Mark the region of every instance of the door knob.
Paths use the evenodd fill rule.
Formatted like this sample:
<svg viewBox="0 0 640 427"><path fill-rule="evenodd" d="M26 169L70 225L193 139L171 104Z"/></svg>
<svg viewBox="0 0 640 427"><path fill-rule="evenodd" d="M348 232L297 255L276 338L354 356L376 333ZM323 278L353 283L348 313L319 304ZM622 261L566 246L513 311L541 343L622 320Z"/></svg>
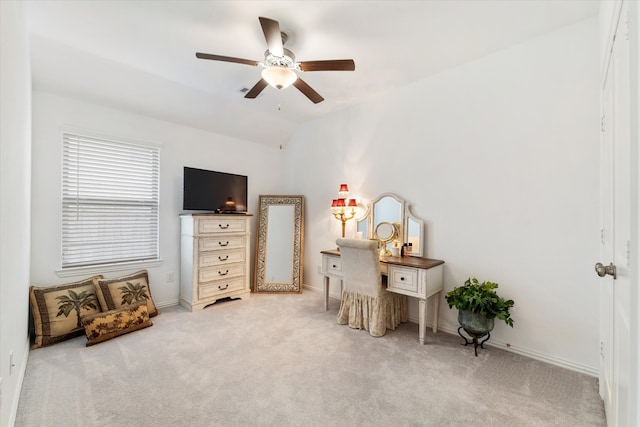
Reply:
<svg viewBox="0 0 640 427"><path fill-rule="evenodd" d="M600 277L604 277L607 275L611 275L615 280L617 277L616 270L616 266L612 263L611 262L609 266L605 266L601 263L599 262L595 264L595 270L598 276Z"/></svg>

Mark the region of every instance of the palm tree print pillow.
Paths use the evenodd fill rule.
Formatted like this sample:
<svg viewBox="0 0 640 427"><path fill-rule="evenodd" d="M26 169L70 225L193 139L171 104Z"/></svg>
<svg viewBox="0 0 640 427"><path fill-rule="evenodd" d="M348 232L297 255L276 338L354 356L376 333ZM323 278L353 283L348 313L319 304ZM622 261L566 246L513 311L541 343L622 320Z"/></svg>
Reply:
<svg viewBox="0 0 640 427"><path fill-rule="evenodd" d="M149 286L148 274L147 270L142 270L133 274L119 278L109 279L94 279L94 286L102 311L108 311L128 306L139 302L146 301L150 318L158 314L158 312L152 298Z"/></svg>
<svg viewBox="0 0 640 427"><path fill-rule="evenodd" d="M110 339L125 334L147 327L152 326L148 313L147 305L144 301L118 309L81 317L87 339L86 346L90 346Z"/></svg>
<svg viewBox="0 0 640 427"><path fill-rule="evenodd" d="M81 320L82 316L102 312L94 287L94 281L104 277L100 275L79 281L56 286L44 287L31 286L29 290L29 297L34 326L34 341L31 348L34 349L56 343L83 334L83 328Z"/></svg>

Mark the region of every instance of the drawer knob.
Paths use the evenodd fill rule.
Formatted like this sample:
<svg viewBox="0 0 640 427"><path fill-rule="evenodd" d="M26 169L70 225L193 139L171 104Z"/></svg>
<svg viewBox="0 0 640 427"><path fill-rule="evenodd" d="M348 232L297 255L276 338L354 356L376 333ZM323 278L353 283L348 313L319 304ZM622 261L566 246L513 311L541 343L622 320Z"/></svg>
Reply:
<svg viewBox="0 0 640 427"><path fill-rule="evenodd" d="M334 263L334 265L332 265L332 268L336 268L337 267Z"/></svg>
<svg viewBox="0 0 640 427"><path fill-rule="evenodd" d="M229 228L229 224L224 225L220 224L218 224L220 229L227 229Z"/></svg>
<svg viewBox="0 0 640 427"><path fill-rule="evenodd" d="M224 276L228 274L229 272L228 268L224 273L220 271L218 271L218 273L220 276Z"/></svg>
<svg viewBox="0 0 640 427"><path fill-rule="evenodd" d="M404 277L400 277L400 280L403 281L406 279Z"/></svg>
<svg viewBox="0 0 640 427"><path fill-rule="evenodd" d="M219 285L219 287L218 285L219 290L225 290L227 289L229 285L227 283L224 287Z"/></svg>
<svg viewBox="0 0 640 427"><path fill-rule="evenodd" d="M219 261L224 261L228 260L229 256L228 255L224 257L218 256Z"/></svg>
<svg viewBox="0 0 640 427"><path fill-rule="evenodd" d="M218 245L224 247L229 245L229 241L227 241L224 243L223 243L219 241L218 243L220 244Z"/></svg>

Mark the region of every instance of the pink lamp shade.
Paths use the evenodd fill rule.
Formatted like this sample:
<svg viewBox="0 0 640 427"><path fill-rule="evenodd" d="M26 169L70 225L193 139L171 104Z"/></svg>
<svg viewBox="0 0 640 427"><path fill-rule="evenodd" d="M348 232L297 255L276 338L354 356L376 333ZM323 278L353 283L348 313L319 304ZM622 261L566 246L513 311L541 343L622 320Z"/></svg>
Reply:
<svg viewBox="0 0 640 427"><path fill-rule="evenodd" d="M340 187L339 192L342 193L348 193L348 188L347 184L341 184Z"/></svg>
<svg viewBox="0 0 640 427"><path fill-rule="evenodd" d="M339 199L337 199L337 206L340 207L344 207L346 206L345 201L345 199L341 198Z"/></svg>
<svg viewBox="0 0 640 427"><path fill-rule="evenodd" d="M357 204L356 199L349 199L348 204L349 207L357 207Z"/></svg>
<svg viewBox="0 0 640 427"><path fill-rule="evenodd" d="M333 199L331 206L333 208L338 206L338 201L337 199Z"/></svg>

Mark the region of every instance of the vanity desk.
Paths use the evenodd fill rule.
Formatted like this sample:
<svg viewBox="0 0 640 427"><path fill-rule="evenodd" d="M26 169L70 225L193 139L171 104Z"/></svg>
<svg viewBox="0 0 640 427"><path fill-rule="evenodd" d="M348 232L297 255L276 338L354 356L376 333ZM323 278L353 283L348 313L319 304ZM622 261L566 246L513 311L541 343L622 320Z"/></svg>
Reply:
<svg viewBox="0 0 640 427"><path fill-rule="evenodd" d="M378 240L380 249L380 265L382 275L387 277L387 290L419 299L419 342L424 345L427 310L427 298L434 297L433 331L437 333L440 296L443 286L443 267L444 261L424 258L424 222L413 214L408 203L396 194L384 193L370 203L362 217L356 219L356 230L360 238ZM321 273L324 277L324 307L328 310L329 288L330 277L339 280L342 286L342 267L340 253L337 249L321 251L322 256ZM405 256L391 256L397 254L398 246L406 243L412 248L410 254Z"/></svg>
<svg viewBox="0 0 640 427"><path fill-rule="evenodd" d="M419 299L419 343L424 345L425 337L427 310L427 299L434 296L433 333L437 332L440 295L443 285L443 267L444 261L413 256L395 257L380 257L381 274L387 277L387 290L396 293ZM341 261L340 252L336 250L323 250L322 255L322 270L324 286L324 309L328 311L330 277L342 280Z"/></svg>

